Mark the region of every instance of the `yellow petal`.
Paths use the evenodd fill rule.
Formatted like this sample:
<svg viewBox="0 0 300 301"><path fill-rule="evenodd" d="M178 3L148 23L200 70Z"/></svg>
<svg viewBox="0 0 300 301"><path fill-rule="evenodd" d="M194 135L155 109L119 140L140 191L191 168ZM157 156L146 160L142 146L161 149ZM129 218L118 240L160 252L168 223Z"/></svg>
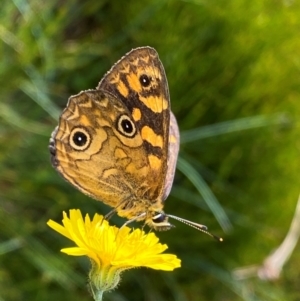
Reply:
<svg viewBox="0 0 300 301"><path fill-rule="evenodd" d="M180 266L180 261L174 254L161 254L167 249L167 245L159 243L159 239L153 232L148 234L139 229L133 230L128 227L123 227L120 229L114 226L110 226L108 222L101 215L95 214L92 220L87 214L84 219L80 211L74 209L69 211L69 217L63 211L63 227L55 222L50 220L48 224L51 228L73 241L76 246L69 248L65 248L60 251L73 256L87 256L93 260L98 266L98 268L112 266L116 271L136 267L145 267L169 271Z"/></svg>

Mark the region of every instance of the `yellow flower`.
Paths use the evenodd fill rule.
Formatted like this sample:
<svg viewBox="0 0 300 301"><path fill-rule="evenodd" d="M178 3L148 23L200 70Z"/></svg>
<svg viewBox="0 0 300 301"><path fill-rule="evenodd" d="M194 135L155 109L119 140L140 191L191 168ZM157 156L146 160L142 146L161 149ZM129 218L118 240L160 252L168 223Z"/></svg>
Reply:
<svg viewBox="0 0 300 301"><path fill-rule="evenodd" d="M78 256L88 256L91 260L92 264L92 268L89 275L90 279L91 287L95 300L101 300L103 292L115 288L120 279L120 273L125 270L137 267L147 267L159 270L171 271L180 266L180 261L174 254L160 254L167 249L167 245L163 245L159 243L159 239L152 233L147 234L140 229L132 230L128 227L123 227L119 228L112 226L100 215L96 214L92 220L87 214L83 220L80 210L70 210L69 218L63 211L63 226L49 219L48 224L51 228L73 241L78 246L62 249L61 251L69 255Z"/></svg>

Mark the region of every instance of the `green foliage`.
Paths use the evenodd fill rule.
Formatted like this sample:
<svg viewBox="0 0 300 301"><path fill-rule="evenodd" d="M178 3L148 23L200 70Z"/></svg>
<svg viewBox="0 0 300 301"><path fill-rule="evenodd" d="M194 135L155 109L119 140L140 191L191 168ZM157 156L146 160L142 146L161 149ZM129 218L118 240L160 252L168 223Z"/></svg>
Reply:
<svg viewBox="0 0 300 301"><path fill-rule="evenodd" d="M47 147L50 135L69 96L83 90L94 87L113 63L132 48L148 45L156 48L165 67L169 82L173 111L177 117L182 134L180 159L173 190L165 206L166 212L208 225L212 232L225 238L223 243L218 243L192 229L176 223L177 228L165 233L158 233L163 243L169 244L169 251L183 259L182 268L170 273L141 269L127 272L118 290L104 296L108 300L232 300L299 300L298 279L300 253L296 250L276 284L255 279L240 281L234 279L231 274L232 269L242 266L261 263L268 254L281 243L288 230L299 193L299 140L298 135L300 42L298 35L300 6L297 1L196 0L192 1L166 0L126 1L91 1L67 0L63 1L13 0L1 2L0 15L0 87L0 141L1 145L0 158L0 300L91 300L85 285L89 262L80 258L71 258L58 251L68 243L45 226L48 219L61 220L63 210L79 208L84 212L108 213L109 208L84 196L62 180L51 166ZM123 220L116 217L112 221L121 224Z"/></svg>

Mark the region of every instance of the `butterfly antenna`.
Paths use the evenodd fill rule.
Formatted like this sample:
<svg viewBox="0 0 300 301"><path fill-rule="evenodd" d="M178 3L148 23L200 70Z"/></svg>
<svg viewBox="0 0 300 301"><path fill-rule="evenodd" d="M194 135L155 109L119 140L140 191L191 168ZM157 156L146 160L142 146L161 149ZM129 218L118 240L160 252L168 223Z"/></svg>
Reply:
<svg viewBox="0 0 300 301"><path fill-rule="evenodd" d="M179 221L204 233L210 236L218 241L222 242L223 240L223 239L207 231L208 229L205 225L199 224L182 218L172 215L166 214L166 216Z"/></svg>

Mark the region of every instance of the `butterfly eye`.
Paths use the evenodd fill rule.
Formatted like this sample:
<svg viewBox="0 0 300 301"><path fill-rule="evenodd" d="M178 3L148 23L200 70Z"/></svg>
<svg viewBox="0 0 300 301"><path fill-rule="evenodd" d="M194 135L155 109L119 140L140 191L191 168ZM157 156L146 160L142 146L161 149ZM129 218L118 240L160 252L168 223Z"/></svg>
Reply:
<svg viewBox="0 0 300 301"><path fill-rule="evenodd" d="M80 127L78 128L74 128L72 131L70 135L69 142L72 148L79 151L82 151L88 148L89 144L90 146L91 138L89 132L85 129Z"/></svg>
<svg viewBox="0 0 300 301"><path fill-rule="evenodd" d="M117 128L120 133L128 137L134 137L136 133L136 129L135 125L130 118L126 115L121 115L118 120L117 124Z"/></svg>
<svg viewBox="0 0 300 301"><path fill-rule="evenodd" d="M142 74L139 79L141 84L143 87L147 87L149 86L151 82L151 78L146 75L147 74Z"/></svg>
<svg viewBox="0 0 300 301"><path fill-rule="evenodd" d="M153 217L152 220L154 223L161 223L165 221L166 219L166 215L163 213L159 213Z"/></svg>

